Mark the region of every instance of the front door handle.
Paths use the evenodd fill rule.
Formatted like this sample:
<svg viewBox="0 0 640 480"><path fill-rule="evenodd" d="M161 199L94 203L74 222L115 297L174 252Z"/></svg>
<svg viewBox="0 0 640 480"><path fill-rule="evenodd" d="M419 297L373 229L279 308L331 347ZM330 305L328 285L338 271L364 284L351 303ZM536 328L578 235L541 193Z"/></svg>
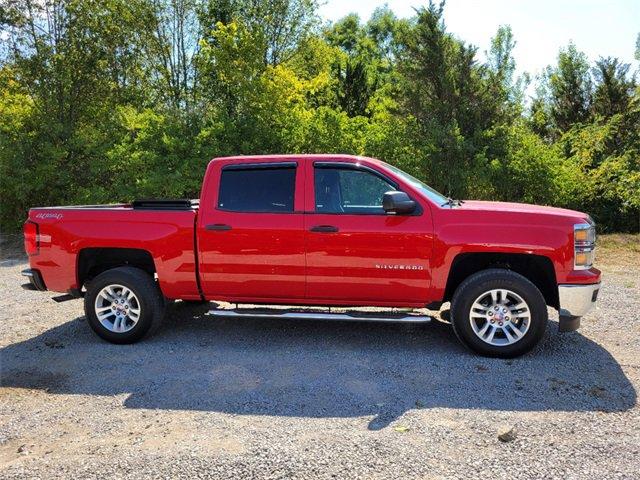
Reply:
<svg viewBox="0 0 640 480"><path fill-rule="evenodd" d="M339 230L337 227L329 225L316 225L318 226L313 226L310 230L311 232L330 233L338 232Z"/></svg>
<svg viewBox="0 0 640 480"><path fill-rule="evenodd" d="M210 224L205 226L205 229L209 231L225 231L230 230L233 228L229 225L225 224Z"/></svg>

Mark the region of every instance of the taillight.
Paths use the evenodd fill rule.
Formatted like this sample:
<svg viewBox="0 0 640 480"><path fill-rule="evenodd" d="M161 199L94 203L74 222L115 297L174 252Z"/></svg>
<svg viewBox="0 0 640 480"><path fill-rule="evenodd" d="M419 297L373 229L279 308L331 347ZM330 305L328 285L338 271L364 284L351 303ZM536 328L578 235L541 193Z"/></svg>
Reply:
<svg viewBox="0 0 640 480"><path fill-rule="evenodd" d="M25 250L28 255L34 255L38 253L39 247L39 230L37 224L29 221L24 224L23 233L24 231L24 244Z"/></svg>

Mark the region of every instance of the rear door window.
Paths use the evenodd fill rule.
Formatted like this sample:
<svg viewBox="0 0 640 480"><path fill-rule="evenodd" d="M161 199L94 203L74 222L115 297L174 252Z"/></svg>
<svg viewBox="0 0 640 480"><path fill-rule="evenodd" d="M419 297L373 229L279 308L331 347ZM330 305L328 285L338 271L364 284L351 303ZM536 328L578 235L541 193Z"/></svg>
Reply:
<svg viewBox="0 0 640 480"><path fill-rule="evenodd" d="M282 166L255 166L233 165L222 169L217 208L223 210L237 212L275 213L286 213L294 211L294 201L296 168L295 164L286 164Z"/></svg>

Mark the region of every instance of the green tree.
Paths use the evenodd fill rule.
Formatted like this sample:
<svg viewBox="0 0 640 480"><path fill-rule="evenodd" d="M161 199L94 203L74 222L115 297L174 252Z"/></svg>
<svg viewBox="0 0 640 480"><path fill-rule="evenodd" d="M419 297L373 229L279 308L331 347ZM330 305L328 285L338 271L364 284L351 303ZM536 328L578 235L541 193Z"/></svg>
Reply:
<svg viewBox="0 0 640 480"><path fill-rule="evenodd" d="M616 58L608 57L598 59L593 69L593 73L596 83L593 98L592 107L594 114L607 118L619 113L625 112L628 108L636 86L634 79L628 77L630 65L622 63Z"/></svg>
<svg viewBox="0 0 640 480"><path fill-rule="evenodd" d="M590 74L590 69L586 55L576 49L575 45L569 44L568 48L560 50L557 67L549 67L547 72L551 106L551 117L556 128L563 132L567 131L573 124L588 122L592 97L592 80Z"/></svg>
<svg viewBox="0 0 640 480"><path fill-rule="evenodd" d="M342 50L344 54L336 58L333 67L333 74L337 80L337 99L339 107L350 116L367 115L369 102L377 87L376 56L375 45L368 37L365 28L356 14L351 14L336 22L324 35L329 44Z"/></svg>
<svg viewBox="0 0 640 480"><path fill-rule="evenodd" d="M415 118L425 143L423 151L429 153L423 164L423 177L429 178L436 186L450 195L465 196L469 193L469 178L475 170L486 167L489 143L496 144L500 142L497 137L485 138L482 132L492 129L500 120L499 101L492 94L487 81L486 68L478 64L475 57L476 49L455 38L446 31L443 19L444 2L437 5L430 1L429 6L418 11L415 27L404 33L399 66L403 79L399 102L405 113ZM475 189L479 182L474 182Z"/></svg>
<svg viewBox="0 0 640 480"><path fill-rule="evenodd" d="M491 40L490 50L486 52L487 64L488 82L494 97L503 107L503 114L509 116L512 121L522 113L522 108L524 92L528 84L528 79L526 75L515 78L516 65L513 53L516 44L511 27L507 25L499 26L497 33Z"/></svg>
<svg viewBox="0 0 640 480"><path fill-rule="evenodd" d="M400 167L452 196L544 203L588 211L603 229L627 231L640 229L640 92L629 66L614 58L602 58L592 66L573 44L560 51L558 62L536 81L536 94L529 103L523 98L528 76L516 77L514 56L515 38L509 26L500 26L482 63L473 48L447 31L444 21L444 3L431 2L411 19L399 19L386 7L377 9L366 23L353 14L321 28L314 0L3 0L0 15L0 229L18 230L30 206L41 205L129 201L137 197L197 196L207 160L218 155L294 152L345 152L379 157Z"/></svg>

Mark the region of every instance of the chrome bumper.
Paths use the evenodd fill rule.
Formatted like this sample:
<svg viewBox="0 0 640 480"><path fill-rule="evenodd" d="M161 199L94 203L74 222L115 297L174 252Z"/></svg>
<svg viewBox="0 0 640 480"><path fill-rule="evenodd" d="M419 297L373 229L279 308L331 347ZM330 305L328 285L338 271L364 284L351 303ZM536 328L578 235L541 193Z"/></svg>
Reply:
<svg viewBox="0 0 640 480"><path fill-rule="evenodd" d="M578 285L558 285L559 295L559 301L560 307L559 312L560 316L582 317L590 311L595 304L601 283L596 284Z"/></svg>

